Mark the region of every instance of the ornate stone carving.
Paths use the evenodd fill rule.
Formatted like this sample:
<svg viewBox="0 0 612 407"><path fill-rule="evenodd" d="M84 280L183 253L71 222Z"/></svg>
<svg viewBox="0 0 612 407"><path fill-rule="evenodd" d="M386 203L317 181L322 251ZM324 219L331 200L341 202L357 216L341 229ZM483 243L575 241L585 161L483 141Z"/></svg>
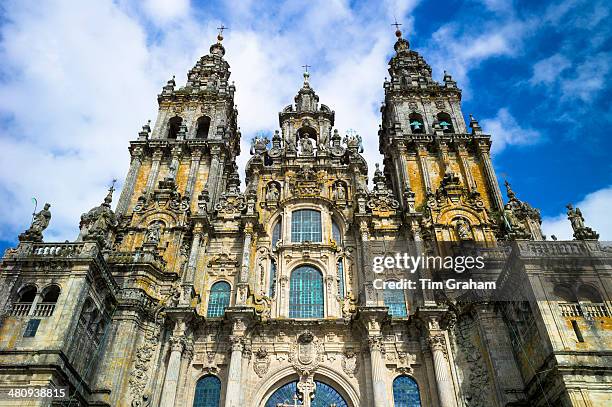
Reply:
<svg viewBox="0 0 612 407"><path fill-rule="evenodd" d="M369 199L367 203L368 208L372 211L373 214L380 216L387 217L395 213L395 211L399 208L400 204L395 198L391 190L386 185L386 179L379 167L379 163L376 163L376 168L373 180L374 182L374 188L372 192L369 196Z"/></svg>
<svg viewBox="0 0 612 407"><path fill-rule="evenodd" d="M348 350L343 354L342 363L342 367L344 371L348 376L352 378L356 373L358 369L358 362L356 354L352 350Z"/></svg>
<svg viewBox="0 0 612 407"><path fill-rule="evenodd" d="M592 228L585 226L584 219L583 215L579 208L573 208L572 204L569 204L565 207L568 209L567 216L571 224L574 233L573 234L574 238L578 240L596 240L599 238L599 234L595 232Z"/></svg>
<svg viewBox="0 0 612 407"><path fill-rule="evenodd" d="M311 165L303 165L293 177L289 177L288 184L289 182L290 191L297 196L318 196L321 194L322 186L322 178L314 172Z"/></svg>
<svg viewBox="0 0 612 407"><path fill-rule="evenodd" d="M322 346L318 339L309 331L303 331L297 338L296 342L292 344L289 354L289 360L297 371L302 375L311 374L319 365L322 353Z"/></svg>
<svg viewBox="0 0 612 407"><path fill-rule="evenodd" d="M118 221L114 213L111 209L112 195L114 188L112 185L102 204L92 209L81 216L80 227L80 232L82 240L91 240L99 242L103 247L107 247L110 245L109 238L110 232L116 228L118 224Z"/></svg>
<svg viewBox="0 0 612 407"><path fill-rule="evenodd" d="M270 140L266 137L262 135L258 135L251 140L251 145L250 154L259 156L264 154L265 153L267 149L267 145L269 144Z"/></svg>
<svg viewBox="0 0 612 407"><path fill-rule="evenodd" d="M532 208L528 203L522 201L517 198L509 183L505 181L508 199L508 203L504 207L502 217L502 229L507 237L512 240L522 239L543 240L542 232L540 227L541 223L541 219L540 212L536 209Z"/></svg>
<svg viewBox="0 0 612 407"><path fill-rule="evenodd" d="M253 364L253 368L256 373L260 378L264 376L268 371L270 362L270 358L269 354L267 350L263 348L259 348L255 353L255 360Z"/></svg>
<svg viewBox="0 0 612 407"><path fill-rule="evenodd" d="M158 344L159 332L159 326L155 325L152 329L150 328L146 330L143 342L136 350L136 356L133 369L130 375L129 384L131 393L134 401L142 402L145 388L148 385L150 364Z"/></svg>
<svg viewBox="0 0 612 407"><path fill-rule="evenodd" d="M28 241L41 242L43 238L42 232L48 227L51 217L51 213L49 210L50 204L46 202L42 210L34 215L32 222L29 228L23 233L19 235L19 241Z"/></svg>

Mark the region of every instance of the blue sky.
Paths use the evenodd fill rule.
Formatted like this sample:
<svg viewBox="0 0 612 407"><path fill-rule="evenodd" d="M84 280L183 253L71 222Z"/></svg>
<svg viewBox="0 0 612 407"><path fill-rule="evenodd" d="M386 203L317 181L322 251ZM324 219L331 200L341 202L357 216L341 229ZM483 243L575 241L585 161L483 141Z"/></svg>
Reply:
<svg viewBox="0 0 612 407"><path fill-rule="evenodd" d="M17 234L27 227L31 214L31 196L50 203L53 216L46 240L73 240L77 235L80 214L100 203L112 177L122 183L129 164L128 141L135 138L141 125L156 116L156 94L174 73L182 86L187 72L215 39L217 25L229 26L224 43L237 90L236 95L244 146L238 162L242 167L248 158L248 141L256 132L278 129L278 111L291 102L301 83L302 64L311 64L311 82L323 102L336 111L336 127L342 132L352 127L364 138L368 162L381 162L376 136L383 93L382 85L395 38L391 24L396 17L411 45L433 66L434 78L440 80L446 69L463 89L463 114L473 113L494 140L494 165L499 176L507 176L520 198L541 209L546 233L567 239L571 236L564 205L578 202L589 223L607 240L612 240L612 164L610 153L611 42L610 5L604 1L569 0L552 2L481 0L463 1L294 1L191 2L187 0L107 1L58 1L4 1L0 7L0 144L3 155L0 165L0 249L15 242Z"/></svg>

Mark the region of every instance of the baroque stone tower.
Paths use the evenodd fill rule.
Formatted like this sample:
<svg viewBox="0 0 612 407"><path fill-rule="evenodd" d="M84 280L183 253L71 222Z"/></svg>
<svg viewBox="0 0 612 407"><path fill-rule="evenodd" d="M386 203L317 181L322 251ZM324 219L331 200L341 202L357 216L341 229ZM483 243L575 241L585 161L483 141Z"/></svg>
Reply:
<svg viewBox="0 0 612 407"><path fill-rule="evenodd" d="M379 137L384 166L375 165L371 187L360 135L351 132L344 135L334 128L335 112L319 100L307 71L293 102L279 112L279 130L253 137L243 190L235 162L241 139L222 35L188 73L186 85L177 89L174 77L161 91L155 125L146 124L130 146L131 164L115 211L111 210L113 186L101 204L81 216L80 233L75 242L43 242L43 233L52 216L48 204L36 216L17 247L6 252L0 267L0 391L17 387L67 388L68 396L55 400L29 399L30 405L165 407L178 406L272 407L295 405L318 407L497 406L606 406L611 400L612 366L610 305L612 252L597 241L598 234L586 226L578 208L567 207L576 241L544 241L539 212L518 198L506 182L507 200L504 204L489 152L492 140L470 115L469 132L461 110L461 91L448 73L440 84L432 79L431 68L398 32L385 89ZM401 266L378 271L375 259L392 258L397 254L439 256L454 254L478 250L488 262L479 277L497 283L493 293L456 289L396 289L408 274ZM414 276L432 281L441 269L419 268Z"/></svg>

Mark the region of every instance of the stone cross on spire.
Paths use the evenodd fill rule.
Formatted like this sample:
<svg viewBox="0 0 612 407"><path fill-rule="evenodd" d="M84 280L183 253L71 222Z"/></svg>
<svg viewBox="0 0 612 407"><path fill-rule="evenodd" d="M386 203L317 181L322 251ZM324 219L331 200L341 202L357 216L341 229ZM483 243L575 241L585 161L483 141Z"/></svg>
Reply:
<svg viewBox="0 0 612 407"><path fill-rule="evenodd" d="M307 88L306 84L307 86L309 82L309 77L310 75L308 71L308 68L313 66L311 66L307 64L301 66L305 68L305 71L303 75L304 77L304 84Z"/></svg>
<svg viewBox="0 0 612 407"><path fill-rule="evenodd" d="M223 31L229 29L229 27L225 27L222 23L221 26L216 28L220 31L219 32L217 38L220 43L223 39Z"/></svg>

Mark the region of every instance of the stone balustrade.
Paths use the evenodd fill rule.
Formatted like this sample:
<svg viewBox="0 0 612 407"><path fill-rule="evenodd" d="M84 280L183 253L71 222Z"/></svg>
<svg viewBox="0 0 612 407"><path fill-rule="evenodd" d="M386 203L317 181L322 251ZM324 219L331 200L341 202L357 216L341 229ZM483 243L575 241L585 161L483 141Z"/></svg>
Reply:
<svg viewBox="0 0 612 407"><path fill-rule="evenodd" d="M32 256L43 256L66 257L75 257L79 256L82 252L85 245L84 243L38 243L33 245L32 252Z"/></svg>
<svg viewBox="0 0 612 407"><path fill-rule="evenodd" d="M14 303L12 307L11 314L13 316L21 317L22 316L27 316L29 313L32 303L30 302L28 303Z"/></svg>
<svg viewBox="0 0 612 407"><path fill-rule="evenodd" d="M609 317L610 315L604 303L584 303L573 302L569 303L560 303L558 304L562 317L584 317L588 319L605 317Z"/></svg>

